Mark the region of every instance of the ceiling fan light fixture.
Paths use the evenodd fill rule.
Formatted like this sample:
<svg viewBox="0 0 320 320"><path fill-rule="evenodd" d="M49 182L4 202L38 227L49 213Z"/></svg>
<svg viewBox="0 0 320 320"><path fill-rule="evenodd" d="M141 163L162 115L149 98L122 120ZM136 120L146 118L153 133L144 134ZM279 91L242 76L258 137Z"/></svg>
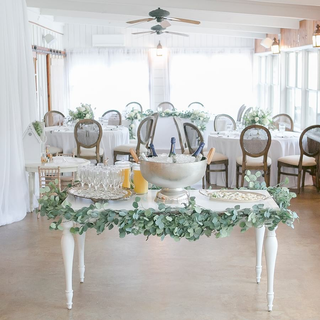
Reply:
<svg viewBox="0 0 320 320"><path fill-rule="evenodd" d="M314 32L312 37L313 47L320 47L320 26L318 23L316 26L316 30Z"/></svg>
<svg viewBox="0 0 320 320"><path fill-rule="evenodd" d="M275 37L273 40L273 42L271 46L271 50L273 54L279 54L280 52L280 44L279 39L278 41Z"/></svg>
<svg viewBox="0 0 320 320"><path fill-rule="evenodd" d="M163 54L163 49L161 44L160 41L159 42L156 49L156 56L162 56Z"/></svg>

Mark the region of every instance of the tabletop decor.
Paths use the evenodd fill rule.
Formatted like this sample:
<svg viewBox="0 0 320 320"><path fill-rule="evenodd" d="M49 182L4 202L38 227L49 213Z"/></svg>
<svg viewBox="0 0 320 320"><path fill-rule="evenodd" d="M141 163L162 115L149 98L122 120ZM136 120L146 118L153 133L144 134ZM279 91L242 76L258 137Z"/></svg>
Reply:
<svg viewBox="0 0 320 320"><path fill-rule="evenodd" d="M268 127L270 125L272 125L271 111L265 111L259 108L256 108L252 110L252 111L245 115L244 120L246 126L253 125L260 125Z"/></svg>
<svg viewBox="0 0 320 320"><path fill-rule="evenodd" d="M210 119L210 115L206 112L201 110L187 110L183 111L171 110L168 109L161 112L159 112L159 116L164 118L167 117L172 117L174 116L186 119L188 119L198 127L200 131L204 132L206 130L206 126ZM125 119L130 122L129 127L130 139L135 138L134 128L135 129L134 121L141 120L148 116L152 115L155 111L149 109L144 112L137 110L133 109L125 115Z"/></svg>
<svg viewBox="0 0 320 320"><path fill-rule="evenodd" d="M69 112L70 120L74 121L75 120L88 119L92 119L94 118L94 114L90 104L85 104L81 103L79 107L76 108L76 111L69 110Z"/></svg>
<svg viewBox="0 0 320 320"><path fill-rule="evenodd" d="M282 185L267 188L264 183L258 182L256 176L250 173L245 176L253 190L267 190L278 205L280 209L265 208L263 204L258 204L250 208L240 209L239 204L222 212L215 212L197 205L193 196L188 203L183 207L176 208L160 203L157 210L152 208L144 208L139 206L140 197L136 197L131 210L110 210L108 203L96 203L78 210L74 210L67 201L67 191L59 191L56 184L52 183L39 191L44 195L38 202L41 206L40 214L54 221L50 224L50 229L63 230L62 222L68 220L76 223L80 226L71 228L71 232L81 234L90 229L95 229L98 234L102 233L106 228L110 230L117 225L120 237L124 238L128 234L138 235L142 234L148 238L152 236L159 236L162 240L168 235L178 242L182 238L192 241L198 240L203 235L209 237L213 234L217 238L229 236L235 226L239 226L243 232L253 227L258 228L266 224L269 230L274 230L277 226L281 222L293 228L298 215L289 209L290 201L296 195Z"/></svg>

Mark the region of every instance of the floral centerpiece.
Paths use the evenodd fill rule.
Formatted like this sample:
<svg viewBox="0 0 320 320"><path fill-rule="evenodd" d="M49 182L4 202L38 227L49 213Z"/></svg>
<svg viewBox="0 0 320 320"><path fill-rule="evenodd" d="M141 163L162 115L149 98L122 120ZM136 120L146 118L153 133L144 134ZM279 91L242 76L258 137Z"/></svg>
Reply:
<svg viewBox="0 0 320 320"><path fill-rule="evenodd" d="M89 119L93 119L94 118L94 114L90 104L85 104L81 103L79 107L76 108L76 111L69 110L69 115L71 120Z"/></svg>
<svg viewBox="0 0 320 320"><path fill-rule="evenodd" d="M270 125L272 125L272 121L271 114L269 111L265 111L259 108L254 108L251 112L247 113L244 117L244 122L246 126L253 125L260 125L268 127Z"/></svg>
<svg viewBox="0 0 320 320"><path fill-rule="evenodd" d="M140 120L144 117L143 116L141 112L142 111L137 110L133 108L132 108L130 112L125 115L125 119L129 121L130 122L129 127L129 133L130 139L134 139L135 138L135 134L134 130L135 128L134 121L136 120Z"/></svg>

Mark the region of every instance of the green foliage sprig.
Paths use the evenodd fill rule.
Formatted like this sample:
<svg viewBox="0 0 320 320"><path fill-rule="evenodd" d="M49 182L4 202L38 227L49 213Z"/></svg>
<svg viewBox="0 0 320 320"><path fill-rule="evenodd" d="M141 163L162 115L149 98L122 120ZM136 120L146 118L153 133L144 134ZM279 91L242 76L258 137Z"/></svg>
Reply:
<svg viewBox="0 0 320 320"><path fill-rule="evenodd" d="M39 137L40 135L40 138L43 132L41 125L42 124L38 121L34 121L33 123L32 121L32 124L35 130Z"/></svg>
<svg viewBox="0 0 320 320"><path fill-rule="evenodd" d="M130 210L111 210L108 203L97 203L75 211L66 200L67 195L66 191L60 191L54 183L40 191L45 194L39 201L41 208L40 214L55 221L50 224L51 229L62 230L61 223L65 220L75 222L78 226L71 228L71 232L81 234L89 229L95 229L98 235L106 229L112 229L118 227L121 239L129 234L138 235L142 234L147 237L152 236L157 236L163 239L168 235L178 242L182 237L192 241L198 240L203 235L209 236L214 235L218 238L228 236L235 226L239 226L242 233L252 227L258 228L266 224L271 231L281 222L293 228L294 221L298 218L296 213L288 209L291 199L296 196L286 188L281 186L267 188L255 180L256 175L246 175L250 182L254 182L254 189L266 189L271 194L278 205L280 209L265 208L263 204L258 204L250 208L240 209L239 204L222 212L216 212L197 205L194 197L190 197L190 202L181 208L174 208L160 203L157 210L150 208L146 209L140 206L140 198L136 197Z"/></svg>

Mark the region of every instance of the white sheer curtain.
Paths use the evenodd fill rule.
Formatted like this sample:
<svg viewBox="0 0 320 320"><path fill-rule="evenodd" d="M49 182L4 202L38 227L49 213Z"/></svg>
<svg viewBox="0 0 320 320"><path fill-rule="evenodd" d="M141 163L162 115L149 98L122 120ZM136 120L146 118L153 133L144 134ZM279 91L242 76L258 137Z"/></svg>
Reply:
<svg viewBox="0 0 320 320"><path fill-rule="evenodd" d="M51 109L56 110L62 112L66 117L67 113L66 101L65 82L65 69L64 58L60 57L53 56L51 59Z"/></svg>
<svg viewBox="0 0 320 320"><path fill-rule="evenodd" d="M36 118L36 105L34 71L32 60L31 41L29 37L29 28L27 16L25 0L0 0L0 7L0 108L0 206L0 225L8 224L22 219L26 216L28 201L28 190L24 165L24 160L22 140L22 135L28 124Z"/></svg>
<svg viewBox="0 0 320 320"><path fill-rule="evenodd" d="M170 91L170 101L179 109L186 109L191 102L197 101L202 103L213 114L226 113L236 118L237 111L242 104L252 105L252 64L253 55L252 50L246 49L174 49L170 51L169 69Z"/></svg>
<svg viewBox="0 0 320 320"><path fill-rule="evenodd" d="M115 109L120 111L124 110L126 104L132 101L137 101L142 105L144 110L149 108L149 80L148 57L147 50L143 49L82 49L70 51L67 57L67 69L69 93L69 108L74 109L81 103L89 103L94 109L95 118L99 117L106 111L110 109Z"/></svg>

